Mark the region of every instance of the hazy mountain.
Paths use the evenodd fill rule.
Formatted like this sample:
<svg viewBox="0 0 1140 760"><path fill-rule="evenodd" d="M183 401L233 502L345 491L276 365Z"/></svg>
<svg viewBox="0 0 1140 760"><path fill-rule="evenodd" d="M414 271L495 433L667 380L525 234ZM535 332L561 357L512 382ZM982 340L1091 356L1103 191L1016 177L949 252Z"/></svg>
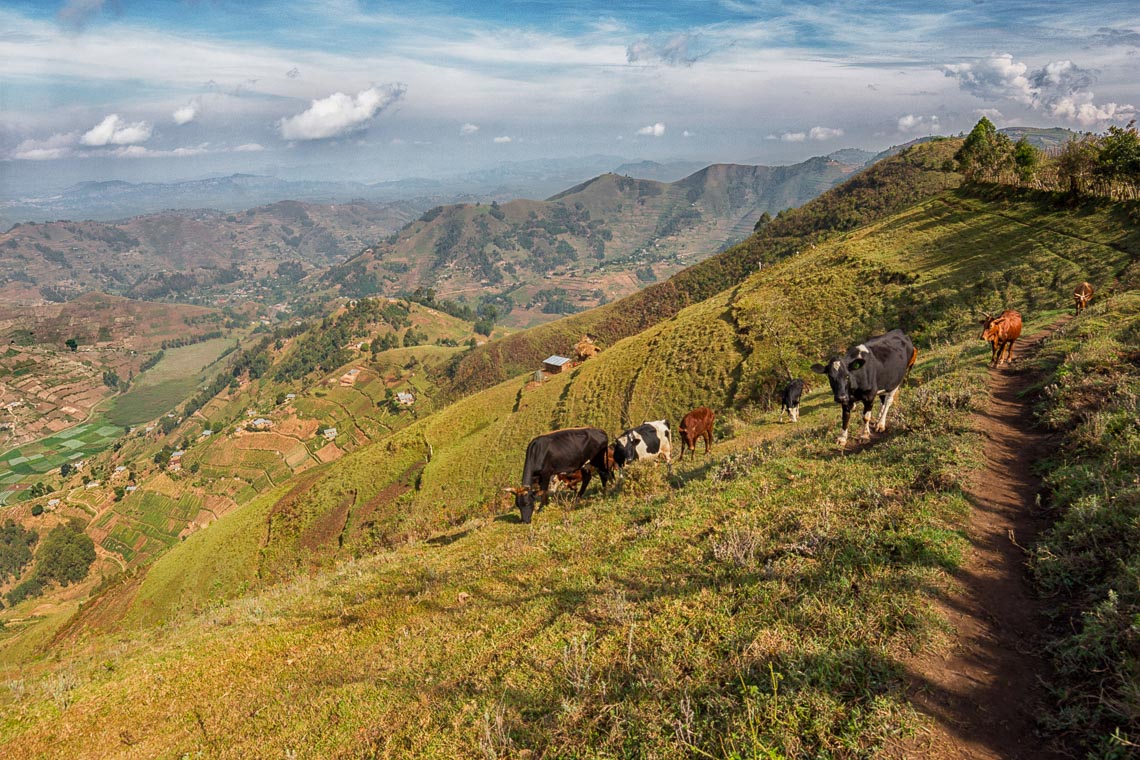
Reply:
<svg viewBox="0 0 1140 760"><path fill-rule="evenodd" d="M235 213L214 210L174 211L142 215L114 223L91 221L63 221L19 224L0 235L0 289L10 297L20 293L38 293L56 300L93 290L119 293L143 298L192 293L207 286L247 286L250 281L282 275L295 280L313 269L340 262L377 238L387 235L421 212L423 207L405 203L349 203L334 205L284 201ZM111 196L125 183L106 183Z"/></svg>
<svg viewBox="0 0 1140 760"><path fill-rule="evenodd" d="M607 172L542 201L516 200L500 204L463 204L435 207L397 233L322 276L324 282L347 295L408 292L418 287L435 289L442 298L469 298L508 293L515 307L510 318L517 325L587 308L631 293L748 236L760 215L800 205L846 178L859 167L820 157L796 165L776 167L716 164L671 184Z"/></svg>

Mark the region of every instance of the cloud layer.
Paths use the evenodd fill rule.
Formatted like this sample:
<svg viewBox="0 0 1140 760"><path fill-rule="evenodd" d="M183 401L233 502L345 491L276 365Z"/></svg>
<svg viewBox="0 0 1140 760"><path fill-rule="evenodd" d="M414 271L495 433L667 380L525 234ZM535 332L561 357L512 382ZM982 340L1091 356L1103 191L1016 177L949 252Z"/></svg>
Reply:
<svg viewBox="0 0 1140 760"><path fill-rule="evenodd" d="M127 123L116 114L111 114L105 118L97 125L82 135L80 139L80 144L91 147L132 145L147 141L152 136L152 128L150 124L144 121Z"/></svg>

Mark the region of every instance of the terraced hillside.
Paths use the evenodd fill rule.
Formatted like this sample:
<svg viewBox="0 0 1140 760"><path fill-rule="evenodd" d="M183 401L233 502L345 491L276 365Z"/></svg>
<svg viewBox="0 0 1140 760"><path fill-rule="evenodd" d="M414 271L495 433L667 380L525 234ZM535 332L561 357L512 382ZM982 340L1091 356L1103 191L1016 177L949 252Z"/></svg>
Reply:
<svg viewBox="0 0 1140 760"><path fill-rule="evenodd" d="M621 298L652 282L664 279L729 244L745 239L760 216L799 205L847 178L859 167L822 157L785 167L715 164L671 184L607 173L542 201L518 200L500 204L464 204L434 208L387 240L372 246L320 278L346 295L412 292L416 287L434 289L442 297L474 301L491 291L514 304L504 319L515 326L531 324Z"/></svg>
<svg viewBox="0 0 1140 760"><path fill-rule="evenodd" d="M922 736L924 721L907 699L906 662L917 652L945 652L951 644L930 600L951 590L949 575L966 550L964 478L979 461L982 441L967 419L981 405L986 347L976 339L974 312L1016 305L1033 328L1053 321L1068 307L1071 281L1100 282L1103 298L1090 314L1113 306L1113 282L1140 253L1133 210L1118 206L1060 207L1042 199L946 193L767 266L740 283L610 347L571 372L535 384L520 376L450 405L265 495L178 544L142 576L125 577L58 631L60 645L85 644L58 663L42 661L21 672L23 693L0 728L0 742L23 753L83 756L88 748L114 746L122 756L195 753L234 757L309 752L323 756L698 755L876 757L897 749L898 738ZM702 402L717 408L722 422L713 457L674 467L633 467L619 490L576 506L558 500L526 529L497 492L517 479L524 443L537 432L568 424L599 424L612 432L631 421L677 415ZM901 398L895 429L866 449L842 455L832 444L837 413L822 387L808 395L801 426L778 425L763 405L775 382L858 336L898 325L916 337L921 357ZM136 636L129 627L167 622Z"/></svg>

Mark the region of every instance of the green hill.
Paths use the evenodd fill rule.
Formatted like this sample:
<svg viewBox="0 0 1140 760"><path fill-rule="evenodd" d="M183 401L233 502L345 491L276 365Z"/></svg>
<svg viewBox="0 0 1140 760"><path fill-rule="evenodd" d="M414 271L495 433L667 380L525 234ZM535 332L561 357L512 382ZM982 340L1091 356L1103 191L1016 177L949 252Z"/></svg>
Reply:
<svg viewBox="0 0 1140 760"><path fill-rule="evenodd" d="M947 193L764 268L740 284L616 344L571 371L536 385L523 375L449 405L334 463L280 505L260 501L269 538L240 565L256 566L258 576L287 577L305 567L401 543L471 518L508 511L499 490L516 482L527 440L543 431L573 425L597 425L613 433L646 419L678 419L693 406L706 405L720 410L725 432L772 403L783 377L810 377L807 366L856 337L902 325L923 349L973 336L977 313L1016 303L1027 316L1068 306L1072 281L1109 282L1140 248L1135 229L1109 207L1077 213L1027 198L983 199L959 192ZM181 593L147 608L160 618L171 611ZM155 566L185 567L183 556L176 550Z"/></svg>
<svg viewBox="0 0 1140 760"><path fill-rule="evenodd" d="M1091 319L1116 308L1113 281L1140 252L1135 225L1122 205L1062 206L1040 197L945 192L788 256L538 386L518 376L447 406L257 500L173 548L142 579L108 590L57 635L58 662L38 663L0 729L0 744L31 755L81 755L85 748L115 746L126 756L182 755L450 756L881 756L924 727L907 696L907 661L919 652L944 653L950 644L930 601L944 593L965 548L963 479L979 459L981 442L965 415L979 406L987 348L976 338L975 312L1016 305L1032 330L1068 309L1072 283L1086 278L1101 286ZM499 488L516 482L526 441L535 433L566 424L598 424L613 432L629 421L677 415L702 402L718 409L722 425L712 456L674 467L633 467L619 490L575 506L558 499L528 527L519 525ZM809 393L800 426L774 425L762 405L778 377L797 373L838 344L895 325L915 335L921 357L901 398L892 432L856 455L840 455L832 444L838 414L823 387ZM99 614L149 628L100 636Z"/></svg>

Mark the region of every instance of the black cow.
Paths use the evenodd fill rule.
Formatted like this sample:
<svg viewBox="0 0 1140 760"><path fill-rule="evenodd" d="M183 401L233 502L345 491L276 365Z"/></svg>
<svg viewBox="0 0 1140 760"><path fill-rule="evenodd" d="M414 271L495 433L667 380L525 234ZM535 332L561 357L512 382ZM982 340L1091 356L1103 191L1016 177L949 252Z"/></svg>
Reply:
<svg viewBox="0 0 1140 760"><path fill-rule="evenodd" d="M782 406L789 416L792 423L798 422L799 412L799 405L804 389L804 382L800 379L792 379L783 390L782 397Z"/></svg>
<svg viewBox="0 0 1140 760"><path fill-rule="evenodd" d="M842 432L838 440L840 446L846 445L851 408L858 400L863 403L864 428L859 440L869 440L871 411L874 400L878 396L882 401L882 410L875 429L879 432L885 431L887 414L907 373L917 357L917 352L909 338L900 330L896 329L883 335L873 337L847 351L845 355L834 357L826 367L819 364L812 365L813 372L827 375L835 400L842 407Z"/></svg>
<svg viewBox="0 0 1140 760"><path fill-rule="evenodd" d="M626 431L616 438L612 448L612 458L617 467L622 468L629 462L652 458L661 455L667 463L671 463L671 436L668 423L664 420L645 422L639 426Z"/></svg>
<svg viewBox="0 0 1140 760"><path fill-rule="evenodd" d="M596 428L572 428L555 431L535 437L527 447L521 489L504 489L516 495L515 502L520 511L523 523L530 523L534 510L536 492L541 498L540 509L547 504L550 480L557 474L582 471L582 483L575 500L583 495L591 479L592 471L596 470L601 478L604 490L612 474L607 461L608 438L605 432Z"/></svg>

